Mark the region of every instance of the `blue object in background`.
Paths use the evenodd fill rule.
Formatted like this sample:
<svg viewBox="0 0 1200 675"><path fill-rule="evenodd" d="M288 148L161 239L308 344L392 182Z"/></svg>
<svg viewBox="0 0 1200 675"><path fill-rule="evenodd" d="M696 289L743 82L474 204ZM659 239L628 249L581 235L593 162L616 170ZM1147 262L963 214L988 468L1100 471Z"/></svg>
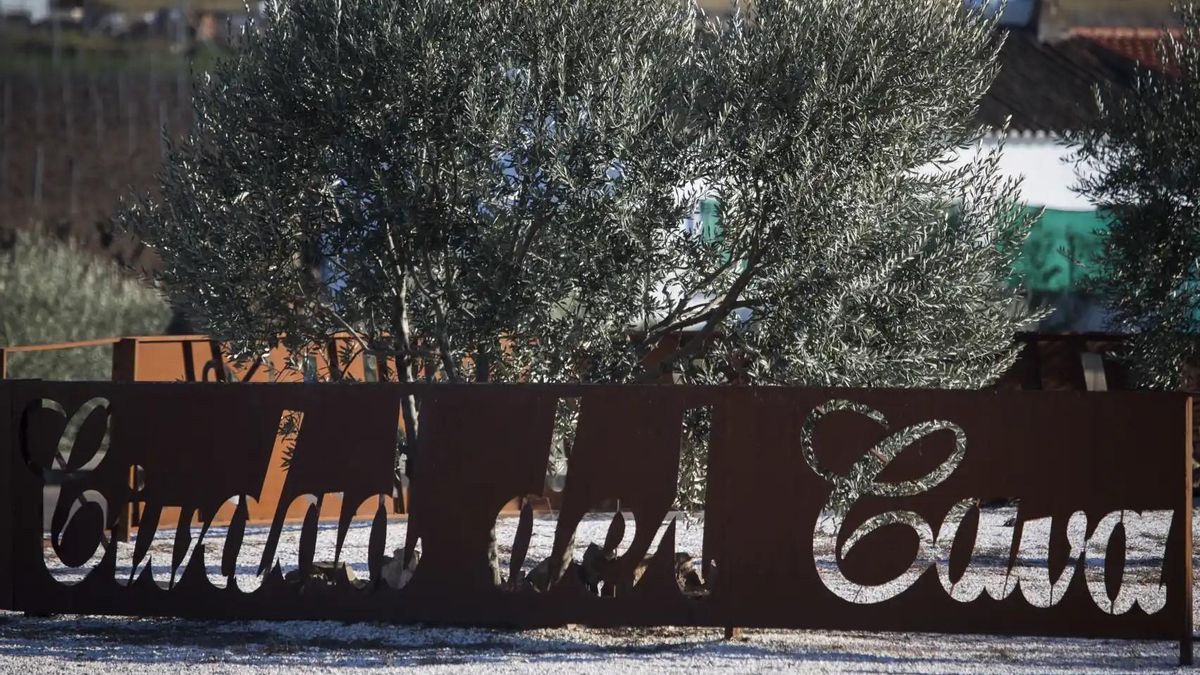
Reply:
<svg viewBox="0 0 1200 675"><path fill-rule="evenodd" d="M988 17L1001 13L999 22L1001 26L1010 27L1025 27L1030 26L1036 16L1037 0L978 0L964 0L964 5L969 9L977 9L981 8Z"/></svg>

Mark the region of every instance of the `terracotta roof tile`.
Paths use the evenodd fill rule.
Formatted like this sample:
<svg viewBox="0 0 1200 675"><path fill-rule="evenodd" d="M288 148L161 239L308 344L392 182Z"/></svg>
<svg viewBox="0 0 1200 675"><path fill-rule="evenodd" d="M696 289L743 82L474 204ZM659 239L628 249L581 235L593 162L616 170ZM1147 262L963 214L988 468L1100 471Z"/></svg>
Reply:
<svg viewBox="0 0 1200 675"><path fill-rule="evenodd" d="M1072 37L1088 40L1129 60L1157 70L1163 70L1163 64L1157 50L1157 45L1164 34L1164 30L1147 28L1097 27L1076 27L1071 30Z"/></svg>

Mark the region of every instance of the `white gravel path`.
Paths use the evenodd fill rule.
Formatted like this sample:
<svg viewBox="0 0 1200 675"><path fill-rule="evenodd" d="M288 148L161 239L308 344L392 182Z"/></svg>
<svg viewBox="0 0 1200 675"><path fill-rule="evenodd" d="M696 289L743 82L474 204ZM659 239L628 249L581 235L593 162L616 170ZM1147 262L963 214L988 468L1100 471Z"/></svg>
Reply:
<svg viewBox="0 0 1200 675"><path fill-rule="evenodd" d="M1177 648L1173 643L1155 642L810 631L748 630L743 640L724 641L719 630L679 628L601 630L577 627L523 631L442 628L325 622L211 622L113 617L25 617L18 613L0 612L0 673L84 672L91 673L137 673L184 671L200 673L377 672L395 669L455 673L566 672L897 672L943 673L1160 672L1176 670ZM699 553L703 523L693 517L678 524L677 549ZM590 541L603 541L611 515L586 519L577 536L577 553ZM535 561L549 553L555 521L537 519L530 554ZM365 561L368 527L357 523L348 534L345 560ZM503 566L515 528L516 519L503 518L496 529ZM291 527L281 542L280 558L293 560L298 531ZM332 559L333 530L322 530L316 559ZM389 550L403 542L404 521L389 523ZM985 511L987 519L1001 525L1012 520L1012 508ZM1001 575L1000 543L984 559ZM246 542L256 549L266 540L264 530L249 531ZM1131 561L1145 556L1146 548L1131 541ZM239 579L249 580L252 569L239 567ZM68 569L55 572L65 579L79 576ZM154 545L166 554L168 541ZM353 566L365 576L365 562ZM632 538L632 522L625 541Z"/></svg>

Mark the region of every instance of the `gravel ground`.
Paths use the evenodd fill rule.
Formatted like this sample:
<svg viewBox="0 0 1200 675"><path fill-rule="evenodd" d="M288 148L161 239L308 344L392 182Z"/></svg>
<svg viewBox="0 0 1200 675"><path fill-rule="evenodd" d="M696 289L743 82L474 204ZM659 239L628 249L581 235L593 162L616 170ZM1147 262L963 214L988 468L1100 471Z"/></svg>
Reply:
<svg viewBox="0 0 1200 675"><path fill-rule="evenodd" d="M1176 670L1177 648L1174 643L859 632L749 630L741 640L724 641L719 630L680 628L600 630L572 626L530 631L510 631L317 622L201 622L180 620L61 616L39 619L0 611L0 672L36 672L140 673L185 670L202 673L351 672L390 669L492 673L523 672L768 672L901 672L946 673L1152 672ZM981 558L990 573L1003 574L1005 533L1016 513L1013 509L986 510L985 521L993 526ZM1138 579L1150 579L1156 542L1130 539L1130 568ZM349 531L344 555L361 575L366 575L367 526L357 524ZM698 518L684 518L678 526L677 549L699 553L704 524ZM577 558L588 541L603 541L611 515L599 515L584 521L577 536ZM553 520L537 519L529 556L537 561L549 553L554 529ZM500 518L497 532L502 568L515 530L516 519ZM281 541L280 559L293 560L298 531L290 528ZM333 530L322 530L316 560L332 558ZM405 522L389 522L389 549L402 544ZM247 533L246 548L260 551L267 533L259 529ZM253 581L249 555L239 570L239 584ZM48 565L63 580L80 576L50 560ZM156 542L152 555L169 555L169 542ZM631 541L634 528L631 522L624 540Z"/></svg>

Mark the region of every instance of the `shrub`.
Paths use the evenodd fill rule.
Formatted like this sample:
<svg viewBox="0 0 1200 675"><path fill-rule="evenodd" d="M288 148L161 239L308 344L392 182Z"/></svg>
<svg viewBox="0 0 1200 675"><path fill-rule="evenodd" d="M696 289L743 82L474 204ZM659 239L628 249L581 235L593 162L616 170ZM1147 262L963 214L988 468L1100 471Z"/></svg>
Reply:
<svg viewBox="0 0 1200 675"><path fill-rule="evenodd" d="M18 230L11 248L0 253L0 345L9 346L85 340L104 337L162 332L170 317L170 309L158 291L124 272L116 264L84 250L77 244L37 232ZM106 380L110 378L111 348L103 346L58 351L12 354L9 358L9 377L63 380Z"/></svg>

